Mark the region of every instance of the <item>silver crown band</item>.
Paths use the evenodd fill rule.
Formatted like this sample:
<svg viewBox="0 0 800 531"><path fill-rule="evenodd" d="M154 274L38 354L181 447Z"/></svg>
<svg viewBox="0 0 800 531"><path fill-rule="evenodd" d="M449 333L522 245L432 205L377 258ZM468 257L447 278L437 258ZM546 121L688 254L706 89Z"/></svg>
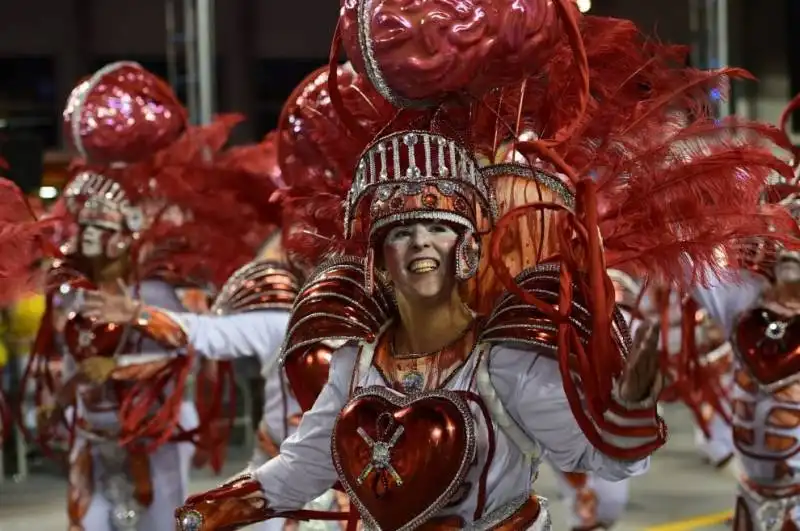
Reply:
<svg viewBox="0 0 800 531"><path fill-rule="evenodd" d="M65 190L64 195L67 202L67 206L71 213L75 214L83 205L77 202L78 198L101 200L115 205L120 209L130 206L125 192L121 186L116 182L100 174L91 172L82 172L71 181Z"/></svg>
<svg viewBox="0 0 800 531"><path fill-rule="evenodd" d="M110 222L114 224L113 216L109 217L111 213L118 212L124 220L126 228L132 232L137 233L143 230L145 221L141 210L131 204L123 187L115 181L98 173L90 172L82 172L69 183L65 190L64 195L69 212L80 222L82 218L86 223L103 226L102 218L108 217ZM106 227L112 230L118 230L122 228L115 225Z"/></svg>
<svg viewBox="0 0 800 531"><path fill-rule="evenodd" d="M360 159L352 185L347 197L345 216L345 236L351 237L353 217L362 198L369 192L378 187L395 184L407 187L411 190L427 185L456 189L460 187L468 187L473 191L489 215L492 223L496 219L497 211L492 191L479 165L469 151L453 140L437 134L421 131L406 131L391 134L380 139L367 148ZM419 146L421 145L422 160L418 160Z"/></svg>

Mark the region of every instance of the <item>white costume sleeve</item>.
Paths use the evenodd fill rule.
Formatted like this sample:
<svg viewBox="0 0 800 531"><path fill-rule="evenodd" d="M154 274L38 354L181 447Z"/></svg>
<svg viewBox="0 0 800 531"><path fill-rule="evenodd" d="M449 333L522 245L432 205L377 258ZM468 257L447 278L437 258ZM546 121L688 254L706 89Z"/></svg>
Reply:
<svg viewBox="0 0 800 531"><path fill-rule="evenodd" d="M200 315L189 313L180 313L166 312L182 329L186 335L190 344L203 356L211 359L224 360L242 357L257 356L263 361L277 353L286 332L290 315L289 311L279 310L263 310L231 315Z"/></svg>
<svg viewBox="0 0 800 531"><path fill-rule="evenodd" d="M565 472L590 471L609 481L617 481L644 473L649 468L649 458L633 461L621 461L607 456L595 448L588 440L582 431L572 413L564 390L558 363L554 360L529 351L518 350L505 347L497 347L492 350L489 369L492 382L501 400L512 417L529 436L540 443L556 466ZM613 442L618 446L637 446L648 441L632 439L624 442L617 436Z"/></svg>
<svg viewBox="0 0 800 531"><path fill-rule="evenodd" d="M258 468L254 473L255 478L260 482L269 508L278 511L297 510L332 487L338 479L331 457L331 438L335 420L347 401L356 355L355 349L346 346L333 353L328 380L311 410L305 413L296 432L282 443L279 455Z"/></svg>
<svg viewBox="0 0 800 531"><path fill-rule="evenodd" d="M186 311L177 295L173 286L165 282L158 280L144 280L139 284L137 297L146 304L159 307L171 311Z"/></svg>
<svg viewBox="0 0 800 531"><path fill-rule="evenodd" d="M138 290L135 294L139 299L146 304L160 308L166 311L176 311L181 312L185 310L177 296L173 286L163 281L157 280L144 280L138 285ZM141 335L137 330L133 333L140 336L140 340L137 341L140 352L153 354L162 353L169 353L176 356L174 349L145 335Z"/></svg>
<svg viewBox="0 0 800 531"><path fill-rule="evenodd" d="M61 359L61 374L60 383L63 384L69 381L77 372L77 365L72 355L68 352L64 352Z"/></svg>
<svg viewBox="0 0 800 531"><path fill-rule="evenodd" d="M766 286L767 281L762 277L746 271L741 271L741 278L732 280L714 278L708 287L697 287L692 294L699 305L707 310L710 317L723 327L726 337L730 336L738 316L748 309L755 303Z"/></svg>

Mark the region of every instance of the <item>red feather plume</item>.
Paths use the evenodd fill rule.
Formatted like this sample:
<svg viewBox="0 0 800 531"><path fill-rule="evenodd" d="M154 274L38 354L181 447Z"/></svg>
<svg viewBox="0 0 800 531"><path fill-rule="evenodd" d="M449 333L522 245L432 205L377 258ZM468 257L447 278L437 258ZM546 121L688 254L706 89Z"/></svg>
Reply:
<svg viewBox="0 0 800 531"><path fill-rule="evenodd" d="M775 127L733 118L715 121L714 111L729 79L752 77L738 68L709 72L684 67L687 49L647 39L630 21L579 16L568 9L561 14L571 37L557 42L547 61L533 70L520 68L517 83L507 70L503 87L479 93L467 83L462 90L430 97L442 103L423 109L392 109L366 84L348 100L349 87L334 67L329 71L337 77L327 81L329 97L310 98L292 114L302 117L299 127L292 119L280 129L296 140L298 130L306 137L312 164L329 172L309 173L308 186L291 187L282 197L302 228L287 238L297 250L314 259L333 249L343 250L359 242L344 242L334 212L340 212L360 151L377 135L403 129L420 128L456 137L490 160L497 160L498 148L510 142L531 168L560 174L575 196L575 207L529 202L503 215L492 235L491 265L506 288L542 310L559 325L559 357L574 415L593 444L610 455L626 458L600 438L597 428L625 363L610 334L614 295L605 269L613 265L664 283L683 285L703 281L708 271L719 271L742 256L741 241L778 230L779 238L795 245L799 231L785 209L761 205L760 196L771 175L792 176L791 168L771 152L775 146L787 148L785 139ZM500 250L514 220L524 216L536 217L554 209L558 213L547 218L553 227L557 256L545 257L561 262L562 286L558 307L547 307L516 285ZM593 318L591 344L581 345L563 312L573 304L571 288L574 281L585 298ZM570 358L579 357L582 400L572 382ZM288 153L280 152L282 160L298 149L299 140ZM291 144L281 136L281 146Z"/></svg>
<svg viewBox="0 0 800 531"><path fill-rule="evenodd" d="M0 306L5 306L13 302L20 296L40 289L44 281L44 269L41 265L42 260L59 257L60 253L50 239L60 219L53 217L39 221L30 209L22 192L12 181L0 178L0 247L3 251L0 257Z"/></svg>

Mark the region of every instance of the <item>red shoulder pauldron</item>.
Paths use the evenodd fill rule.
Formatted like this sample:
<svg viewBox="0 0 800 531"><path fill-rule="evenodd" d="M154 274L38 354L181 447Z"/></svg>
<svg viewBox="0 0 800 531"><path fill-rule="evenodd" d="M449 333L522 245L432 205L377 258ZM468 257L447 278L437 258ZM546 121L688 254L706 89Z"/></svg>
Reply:
<svg viewBox="0 0 800 531"><path fill-rule="evenodd" d="M490 316L481 334L481 340L492 343L504 343L536 349L541 354L556 357L558 334L558 323L539 309L522 301L514 294L506 293L500 299ZM560 282L558 265L545 264L534 269L526 270L515 279L521 287L549 305L558 305ZM578 287L573 285L573 302L570 319L582 342L586 343L590 333L591 316L586 306ZM617 308L614 313L613 335L623 355L627 354L632 343L627 325L621 312Z"/></svg>
<svg viewBox="0 0 800 531"><path fill-rule="evenodd" d="M378 279L370 290L367 286L367 280L362 258L345 256L324 263L311 275L299 294L294 305L281 355L281 359L294 393L304 410L310 408L327 380L331 353L330 342L372 340L389 319L394 305L387 286Z"/></svg>
<svg viewBox="0 0 800 531"><path fill-rule="evenodd" d="M221 314L230 314L269 309L291 309L300 288L300 282L297 276L287 265L276 262L258 260L249 263L239 269L230 277L222 288L211 309L212 313Z"/></svg>

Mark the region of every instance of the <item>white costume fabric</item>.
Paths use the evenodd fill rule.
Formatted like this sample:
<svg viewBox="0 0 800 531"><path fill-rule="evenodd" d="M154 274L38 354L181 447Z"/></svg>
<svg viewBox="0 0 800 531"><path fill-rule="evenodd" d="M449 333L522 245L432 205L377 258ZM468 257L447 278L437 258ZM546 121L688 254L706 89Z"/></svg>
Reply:
<svg viewBox="0 0 800 531"><path fill-rule="evenodd" d="M91 445L93 493L88 509L82 520L84 531L121 531L131 529L138 531L172 531L174 527L174 507L181 504L188 494L188 480L194 448L191 442L171 443L165 444L149 456L150 475L153 491L153 501L148 508L136 507L140 514L135 527L126 527L125 501L118 501L130 497L126 490L131 488L125 472L127 452L119 447L116 439L100 440L78 428L70 455L70 462L73 466L81 451L87 444ZM171 286L159 281L143 281L140 286L138 297L149 304L177 310L182 308ZM79 388L77 403L78 418L87 421L92 427L112 431L119 428L117 410L87 412L80 394L86 389ZM120 354L117 359L132 363L142 354L168 356L176 354L164 350L159 344L142 337L140 353ZM181 406L180 425L187 430L195 429L199 420L193 402L185 401ZM69 353L65 351L63 376L66 380L75 374L75 363ZM115 473L114 468L121 468L121 472Z"/></svg>
<svg viewBox="0 0 800 531"><path fill-rule="evenodd" d="M264 391L265 401L260 429L266 432L278 446L288 437L296 431L296 426L286 420L302 414L301 408L293 395L284 372L278 362L278 355L289 320L289 311L270 309L227 315L201 315L186 313L167 312L170 317L181 326L191 345L204 357L215 360L229 360L245 357L257 357L261 364L265 387ZM333 492L328 492L309 504L308 509L317 510L332 510L336 507ZM339 530L336 522L300 522L299 531L316 531ZM284 528L285 519L273 519L246 528L261 531L279 531ZM256 445L248 470L254 470L271 459Z"/></svg>
<svg viewBox="0 0 800 531"><path fill-rule="evenodd" d="M644 473L649 466L649 458L631 462L622 462L605 456L591 446L572 415L563 388L557 363L551 359L526 351L497 347L490 354L489 376L499 399L527 436L538 442L560 469L570 471L593 471L606 480L616 481ZM296 509L326 490L338 479L332 463L330 441L336 417L348 401L351 382L357 361L356 349L346 345L334 354L329 379L313 408L304 417L297 432L284 442L279 456L256 470L255 477L261 484L270 508L280 511ZM496 442L495 456L489 470L487 486L486 519L490 519L529 498L533 481L541 461L540 457L530 462L493 419ZM487 433L484 419L479 410L473 407L478 443L478 461L465 480L475 486L486 457ZM476 390L469 380L478 357L474 352L445 388L449 390ZM477 502L477 489L473 489L460 504L448 508L436 516L458 515L470 522ZM357 365L368 368L356 377L356 386L386 385L379 372L362 358ZM537 529L550 519L547 511L543 509L532 529Z"/></svg>

